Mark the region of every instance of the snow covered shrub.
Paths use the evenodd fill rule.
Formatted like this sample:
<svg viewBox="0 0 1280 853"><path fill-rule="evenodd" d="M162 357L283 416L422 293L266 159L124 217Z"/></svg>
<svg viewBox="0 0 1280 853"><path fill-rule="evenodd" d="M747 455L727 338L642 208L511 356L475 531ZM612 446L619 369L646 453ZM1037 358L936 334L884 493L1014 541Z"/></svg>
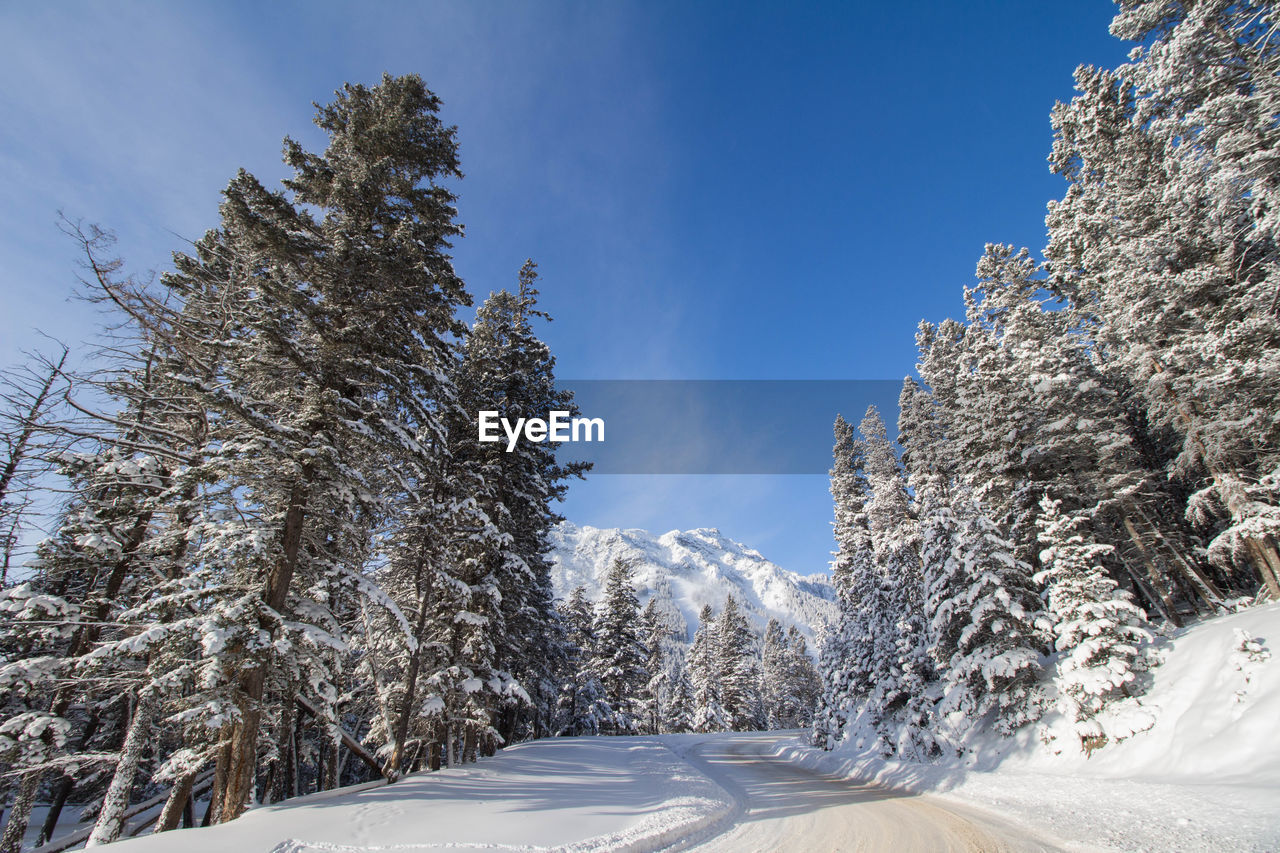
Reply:
<svg viewBox="0 0 1280 853"><path fill-rule="evenodd" d="M1255 671L1261 664L1270 659L1272 653L1265 646L1265 641L1260 638L1254 638L1247 631L1236 628L1234 632L1236 642L1228 659L1229 666L1243 675L1244 685L1234 693L1233 701L1238 704L1244 701Z"/></svg>

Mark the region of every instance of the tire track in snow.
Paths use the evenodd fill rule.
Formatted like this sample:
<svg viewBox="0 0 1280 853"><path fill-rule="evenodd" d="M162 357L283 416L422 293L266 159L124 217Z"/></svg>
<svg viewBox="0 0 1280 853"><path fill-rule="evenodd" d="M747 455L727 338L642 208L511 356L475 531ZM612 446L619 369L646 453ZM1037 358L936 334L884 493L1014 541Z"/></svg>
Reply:
<svg viewBox="0 0 1280 853"><path fill-rule="evenodd" d="M779 741L793 736L774 733L732 735L708 738L684 750L683 757L736 798L734 814L714 837L695 839L672 848L707 853L815 853L819 851L922 851L926 853L971 853L975 851L1053 851L1058 849L1010 822L997 817L923 796L905 794L875 785L860 785L799 767L772 754Z"/></svg>

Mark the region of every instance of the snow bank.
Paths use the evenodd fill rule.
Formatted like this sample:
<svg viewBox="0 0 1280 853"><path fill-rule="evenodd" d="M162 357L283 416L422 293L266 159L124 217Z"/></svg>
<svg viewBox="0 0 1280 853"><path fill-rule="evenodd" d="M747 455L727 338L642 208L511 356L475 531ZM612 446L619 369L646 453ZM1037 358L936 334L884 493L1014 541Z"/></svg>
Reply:
<svg viewBox="0 0 1280 853"><path fill-rule="evenodd" d="M183 830L121 842L110 849L124 853L180 850L184 853L266 853L361 853L365 851L510 850L585 853L592 851L653 851L717 825L734 809L730 795L656 739L599 737L545 740L515 745L488 759L458 769L412 775L392 785L332 791L253 810L236 821L213 828Z"/></svg>
<svg viewBox="0 0 1280 853"><path fill-rule="evenodd" d="M789 759L809 768L914 792L940 792L1024 822L1058 838L1072 849L1215 851L1263 851L1280 849L1280 655L1280 606L1274 604L1204 621L1183 629L1158 645L1165 662L1156 669L1150 692L1117 708L1117 716L1144 717L1149 728L1086 755L1061 715L1053 714L1009 739L989 737L976 743L965 757L931 765L892 761L848 747L827 753L797 743L779 748ZM1256 643L1250 650L1239 649L1246 634Z"/></svg>

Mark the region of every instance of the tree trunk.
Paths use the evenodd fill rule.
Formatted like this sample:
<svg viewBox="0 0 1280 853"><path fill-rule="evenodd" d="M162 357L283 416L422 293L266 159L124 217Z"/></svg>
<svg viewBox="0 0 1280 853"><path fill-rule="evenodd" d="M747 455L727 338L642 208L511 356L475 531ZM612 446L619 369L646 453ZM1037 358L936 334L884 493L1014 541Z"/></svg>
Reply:
<svg viewBox="0 0 1280 853"><path fill-rule="evenodd" d="M226 726L223 731L215 765L215 773L214 782L210 794L210 801L202 820L201 826L208 826L219 821L219 811L223 793L226 788L226 782L230 758L230 726Z"/></svg>
<svg viewBox="0 0 1280 853"><path fill-rule="evenodd" d="M341 750L335 743L335 750L338 756L338 762L336 770L335 777L337 787L341 787L343 779L349 766L352 753L348 750Z"/></svg>
<svg viewBox="0 0 1280 853"><path fill-rule="evenodd" d="M407 738L409 725L416 699L416 683L420 669L422 653L421 646L426 624L426 616L427 602L425 596L420 602L418 619L415 628L415 639L420 645L411 656L407 674L404 695L399 707L394 733L392 754L387 763L387 775L391 780L401 775L405 742Z"/></svg>
<svg viewBox="0 0 1280 853"><path fill-rule="evenodd" d="M72 776L64 774L57 784L52 801L36 843L37 847L41 846L51 839L60 818L61 813L70 794L74 787L75 781Z"/></svg>
<svg viewBox="0 0 1280 853"><path fill-rule="evenodd" d="M322 752L323 760L323 772L325 783L325 790L332 790L339 787L338 773L340 754L340 739L334 735L326 726L324 736L326 749Z"/></svg>
<svg viewBox="0 0 1280 853"><path fill-rule="evenodd" d="M302 714L297 714L291 738L290 753L292 760L292 773L289 780L291 797L296 797L300 795L303 789L301 760L300 762L298 746L302 740L304 732L304 724Z"/></svg>
<svg viewBox="0 0 1280 853"><path fill-rule="evenodd" d="M463 763L474 763L477 759L476 751L477 749L477 734L474 724L468 722L464 729L464 745L462 759Z"/></svg>
<svg viewBox="0 0 1280 853"><path fill-rule="evenodd" d="M287 701L282 703L280 724L276 736L278 757L270 775L270 782L267 788L267 799L271 802L279 802L294 796L296 773L295 739L294 734L297 714L295 702Z"/></svg>
<svg viewBox="0 0 1280 853"><path fill-rule="evenodd" d="M226 749L227 759L224 774L224 784L216 816L218 824L237 818L249 805L253 796L253 786L257 760L257 748L261 717L260 703L263 696L265 678L262 665L243 671L239 683L240 717L231 727Z"/></svg>
<svg viewBox="0 0 1280 853"><path fill-rule="evenodd" d="M323 792L326 788L326 777L327 757L326 753L328 746L326 738L320 733L316 747L315 782L315 792Z"/></svg>
<svg viewBox="0 0 1280 853"><path fill-rule="evenodd" d="M123 828L125 815L140 760L149 742L151 724L156 701L155 694L144 690L139 697L130 726L123 745L115 773L106 793L98 819L86 844L86 849L92 847L110 843L118 839Z"/></svg>
<svg viewBox="0 0 1280 853"><path fill-rule="evenodd" d="M65 775L60 781L39 837L37 841L37 846L42 845L52 838L62 811L70 794L74 790L75 782L74 776ZM85 751L98 729L101 719L99 710L95 707L89 718L79 739L78 751Z"/></svg>
<svg viewBox="0 0 1280 853"><path fill-rule="evenodd" d="M1259 539L1251 539L1247 540L1253 561L1259 572L1271 600L1280 602L1280 556L1275 543L1270 536Z"/></svg>
<svg viewBox="0 0 1280 853"><path fill-rule="evenodd" d="M227 742L229 753L217 817L219 823L230 821L242 814L252 799L259 730L261 722L261 704L264 694L266 661L258 661L241 673L239 684L240 719L233 724ZM278 612L283 609L298 560L305 518L309 472L305 472L292 486L281 539L282 553L272 568L264 587L262 598L267 607ZM270 632L271 626L264 618L261 628Z"/></svg>
<svg viewBox="0 0 1280 853"><path fill-rule="evenodd" d="M32 771L24 774L18 787L3 834L0 838L0 853L20 853L43 772L39 771Z"/></svg>
<svg viewBox="0 0 1280 853"><path fill-rule="evenodd" d="M189 825L191 814L191 796L193 784L197 774L197 770L192 770L176 779L152 833L161 833L177 828L180 820Z"/></svg>
<svg viewBox="0 0 1280 853"><path fill-rule="evenodd" d="M1163 588L1163 580L1158 569L1155 565L1152 557L1134 525L1127 515L1122 515L1122 522L1131 540L1140 553L1150 579L1150 590L1159 597L1157 603L1166 617L1177 627L1181 627L1180 621L1173 603Z"/></svg>

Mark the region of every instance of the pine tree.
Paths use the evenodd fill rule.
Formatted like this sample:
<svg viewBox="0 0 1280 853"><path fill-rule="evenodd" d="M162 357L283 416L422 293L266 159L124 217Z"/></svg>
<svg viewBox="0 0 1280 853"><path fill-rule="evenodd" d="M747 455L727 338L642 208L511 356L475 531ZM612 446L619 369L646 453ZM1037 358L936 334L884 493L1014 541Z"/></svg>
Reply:
<svg viewBox="0 0 1280 853"><path fill-rule="evenodd" d="M662 729L663 733L684 733L696 730L693 722L695 710L694 691L687 672L682 666L677 672L671 687L670 698L665 709L665 713Z"/></svg>
<svg viewBox="0 0 1280 853"><path fill-rule="evenodd" d="M967 614L955 608L966 581L953 554L958 527L951 503L957 489L958 466L953 447L947 440L948 414L935 395L908 378L900 395L900 440L905 448L904 461L909 471L909 483L914 492L918 524L924 612L928 615L928 647L935 664L945 664L956 651L958 637ZM927 327L921 337L925 356L932 353Z"/></svg>
<svg viewBox="0 0 1280 853"><path fill-rule="evenodd" d="M789 661L788 693L795 706L795 717L786 721L790 728L803 728L811 725L819 696L822 689L821 678L810 656L805 638L796 626L788 627L786 656Z"/></svg>
<svg viewBox="0 0 1280 853"><path fill-rule="evenodd" d="M787 668L789 664L786 641L780 623L772 617L767 624L761 651L761 696L767 729L789 728L788 723L796 716L787 682Z"/></svg>
<svg viewBox="0 0 1280 853"><path fill-rule="evenodd" d="M756 639L735 598L729 595L716 625L716 666L720 683L720 702L727 717L729 729L733 731L753 731L764 726L759 691L759 669L757 661Z"/></svg>
<svg viewBox="0 0 1280 853"><path fill-rule="evenodd" d="M867 487L862 471L863 446L855 438L853 427L841 416L837 416L834 427L835 438L833 467L830 471L830 487L835 509L834 532L837 548L831 565L833 584L841 600L855 600L858 594L858 585L863 579L869 541L864 513Z"/></svg>
<svg viewBox="0 0 1280 853"><path fill-rule="evenodd" d="M1041 555L1042 569L1034 579L1046 587L1049 612L1054 618L1055 649L1063 654L1056 678L1062 709L1076 724L1076 732L1084 742L1105 741L1107 734L1097 717L1111 701L1135 694L1135 675L1150 667L1144 646L1154 639L1146 627L1146 617L1096 562L1099 557L1109 552L1110 546L1087 543L1082 532L1086 519L1080 514L1069 515L1061 512L1061 502L1046 497L1041 501L1040 539L1045 548Z"/></svg>
<svg viewBox="0 0 1280 853"><path fill-rule="evenodd" d="M520 270L518 291L492 293L477 312L477 320L467 338L457 373L459 419L450 425L455 435L451 456L454 466L466 466L479 486L476 500L497 533L488 563L500 595L501 633L495 632L495 661L535 697L548 693L556 650L546 646L545 636L552 609L548 535L551 527L562 519L552 507L564 495L567 477L579 476L590 466L579 462L564 467L556 463L554 443L523 442L510 452L500 445L475 442L475 416L481 410L495 410L510 420L548 417L551 411L577 412L570 393L556 388L554 373L555 359L533 330L534 320L551 321L549 316L537 308L536 265L528 260ZM517 725L532 726L543 710L544 699L531 704L507 702L503 739L518 737Z"/></svg>
<svg viewBox="0 0 1280 853"><path fill-rule="evenodd" d="M641 698L645 734L662 734L667 716L666 707L670 700L672 681L664 648L664 644L668 631L661 613L658 611L656 598L651 598L646 604L640 619L641 635L645 650L644 665L650 676L642 691Z"/></svg>
<svg viewBox="0 0 1280 853"><path fill-rule="evenodd" d="M923 607L923 594L918 535L902 469L877 410L871 406L859 427L862 437L856 441L843 419L837 419L832 491L836 506L838 546L836 562L842 569L839 624L824 641L820 657L825 694L815 722L817 742L829 748L842 738L844 728L854 723L878 742L880 751L889 754L900 748L915 752L926 740L925 685L931 677Z"/></svg>
<svg viewBox="0 0 1280 853"><path fill-rule="evenodd" d="M767 625L762 647L760 689L765 725L768 729L792 729L805 727L811 723L815 703L821 688L820 679L808 655L804 637L793 624L785 634L776 619L770 619Z"/></svg>
<svg viewBox="0 0 1280 853"><path fill-rule="evenodd" d="M562 617L566 627L564 671L561 677L557 733L563 735L597 734L609 710L603 699L603 688L592 666L597 640L595 633L593 609L583 586L577 586L563 605Z"/></svg>
<svg viewBox="0 0 1280 853"><path fill-rule="evenodd" d="M939 661L945 693L939 713L944 716L958 712L962 715L961 736L991 712L990 726L1003 736L1040 716L1042 699L1038 684L1042 657L1052 625L1042 608L1037 589L1032 585L1030 567L1014 558L1011 544L968 494L961 491L953 502L957 526L951 558L968 585L949 603L952 612L968 615L955 640L956 651L948 659Z"/></svg>
<svg viewBox="0 0 1280 853"><path fill-rule="evenodd" d="M719 647L720 638L719 623L710 604L703 607L699 615L699 624L690 650L688 668L689 678L693 691L693 705L690 728L697 732L729 731L731 719L722 702L720 665L721 655Z"/></svg>
<svg viewBox="0 0 1280 853"><path fill-rule="evenodd" d="M224 572L237 588L221 612L242 614L222 655L235 688L234 707L222 734L216 814L221 821L237 817L251 799L265 697L276 688L283 652L281 626L296 621L324 632L335 601L322 602L305 592L363 588L348 558L332 546L360 541L390 507L369 485L388 469L398 471L401 484L419 491L429 489L443 430L440 413L452 402L448 337L461 331L454 311L470 301L445 252L459 228L454 222L453 194L439 182L460 175L453 131L438 120L439 101L416 76L386 77L375 88L349 84L317 112L316 123L328 136L327 150L315 155L287 138L284 159L293 170L283 193L272 193L242 170L226 189L221 228L198 242L195 255L175 258L177 271L162 280L189 313L213 316L229 301L238 308L233 325L191 327L206 338L184 344L190 361L204 351L236 350L211 376L196 363L178 365L172 375L217 414L220 476L233 484L245 518L261 519L240 531L245 541L272 542L251 561L235 561ZM241 549L223 526L203 555L211 567ZM312 697L330 715L325 692ZM321 680L332 685L340 676L331 671Z"/></svg>
<svg viewBox="0 0 1280 853"><path fill-rule="evenodd" d="M891 629L880 634L881 646L877 651L877 682L871 697L876 717L886 722L883 729L886 741L901 755L932 752L925 690L934 675L928 653L919 531L910 503L904 471L887 437L885 426L874 406L869 408L859 427L865 446L864 470L870 497L866 510L875 561L881 573L880 614L874 614L890 622Z"/></svg>
<svg viewBox="0 0 1280 853"><path fill-rule="evenodd" d="M969 583L968 572L959 543L960 524L949 500L933 494L921 508L922 554L926 571L926 610L930 614L929 631L930 654L940 671L945 670L959 650L961 636L969 623L969 612L965 606ZM969 499L967 489L956 494L957 501Z"/></svg>
<svg viewBox="0 0 1280 853"><path fill-rule="evenodd" d="M633 567L627 560L615 559L607 572L601 599L597 605L594 625L595 639L592 667L601 684L611 713L606 729L613 734L630 734L638 732L644 723L640 698L649 679L645 664L646 651L640 635L640 606L632 583Z"/></svg>
<svg viewBox="0 0 1280 853"><path fill-rule="evenodd" d="M844 738L846 726L871 689L874 658L874 635L865 622L866 613L873 612L881 589L878 572L873 563L873 551L865 510L868 488L862 470L864 451L862 443L855 438L853 429L842 416L837 416L834 428L833 466L830 475L835 518L833 525L837 548L832 560L832 578L837 594L837 623L826 632L820 645L819 664L823 688L814 722L814 743L829 750Z"/></svg>

